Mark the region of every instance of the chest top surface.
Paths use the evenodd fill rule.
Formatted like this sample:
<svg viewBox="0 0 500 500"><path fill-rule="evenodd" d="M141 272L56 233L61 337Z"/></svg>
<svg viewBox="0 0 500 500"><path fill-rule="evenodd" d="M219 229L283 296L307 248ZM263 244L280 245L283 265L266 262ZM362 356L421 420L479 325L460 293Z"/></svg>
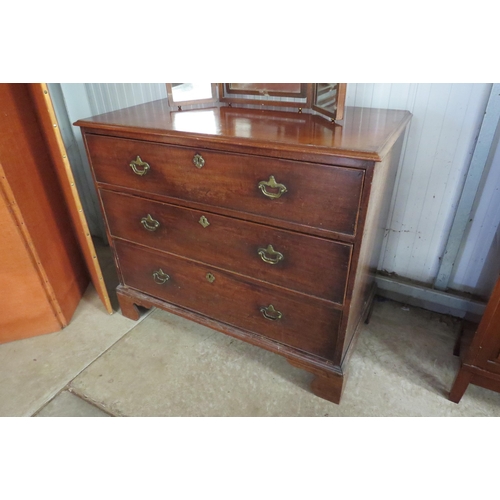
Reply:
<svg viewBox="0 0 500 500"><path fill-rule="evenodd" d="M254 109L223 107L184 111L172 111L166 99L126 108L77 121L76 125L91 131L112 135L124 135L129 137L133 134L142 139L174 143L180 139L190 139L201 140L210 145L238 144L244 147L256 147L264 149L292 149L298 152L321 152L362 160L381 161L405 128L412 115L407 111L351 107L346 107L344 118L340 124L331 123L322 117L310 114Z"/></svg>

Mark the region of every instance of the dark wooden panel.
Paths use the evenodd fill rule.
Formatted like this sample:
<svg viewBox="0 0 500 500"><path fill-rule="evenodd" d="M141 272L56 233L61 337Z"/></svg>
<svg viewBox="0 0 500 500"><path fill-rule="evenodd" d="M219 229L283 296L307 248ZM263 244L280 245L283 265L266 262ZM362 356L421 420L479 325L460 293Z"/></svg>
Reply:
<svg viewBox="0 0 500 500"><path fill-rule="evenodd" d="M500 392L500 365L499 361L500 341L500 279L499 277L492 293L480 322L465 353L462 352L463 361L449 395L451 401L458 403L470 383L492 390Z"/></svg>
<svg viewBox="0 0 500 500"><path fill-rule="evenodd" d="M219 206L266 217L272 225L281 220L296 223L302 228L309 227L351 235L355 234L356 225L364 172L360 170L244 155L228 154L192 148L169 147L164 145L92 135L87 135L86 139L97 181L165 196L171 199L186 200L205 204L215 208ZM287 189L277 200L266 197L259 188L260 181L268 182L272 176ZM137 175L129 165L138 156L151 167L144 175ZM193 163L193 157L200 153L204 160L203 168L197 168ZM275 193L277 189L267 188L268 192Z"/></svg>
<svg viewBox="0 0 500 500"><path fill-rule="evenodd" d="M336 361L340 363L344 357L348 355L348 350L353 351L355 335L359 330L358 326L363 319L373 297L373 288L388 216L394 183L396 177L403 139L402 135L382 163L376 165L374 169L368 171L366 177L366 186L361 207L359 231L363 233L361 243L356 246L353 253L353 262L350 273L347 292L346 310L350 312L345 315L341 331L345 333L345 338L339 338L339 346L338 353L339 357Z"/></svg>
<svg viewBox="0 0 500 500"><path fill-rule="evenodd" d="M353 346L359 321L366 315L373 294L371 284L379 250L402 133L411 116L405 111L347 108L342 126L332 124L318 116L232 107L173 112L162 100L79 121L107 214L123 283L117 291L123 314L137 320L140 306L166 309L286 356L292 363L316 375L312 391L330 401L339 402L345 377L344 365ZM263 264L255 251L270 244L286 258L276 265ZM280 197L271 199L259 190L259 182L272 180L287 187ZM151 167L144 175L135 174L130 165L138 156ZM156 231L147 232L139 220L149 215L161 224ZM273 321L263 317L261 309L272 304L283 316ZM156 284L152 275L161 269L171 277L163 284ZM192 160L197 153L205 160L197 169ZM211 225L204 229L198 222L203 215ZM206 280L209 272L214 280Z"/></svg>
<svg viewBox="0 0 500 500"><path fill-rule="evenodd" d="M126 286L119 285L116 290L122 314L126 317L135 321L141 317L141 312L137 306L149 309L153 307L159 308L203 325L241 340L263 348L285 357L292 365L309 371L313 374L323 377L343 377L343 370L328 360L275 341L263 335L226 324L195 312L151 296ZM339 386L334 381L334 386Z"/></svg>
<svg viewBox="0 0 500 500"><path fill-rule="evenodd" d="M102 190L101 194L111 235L212 265L240 273L251 277L339 303L343 303L352 246L349 245L222 216ZM283 255L283 259L274 264L264 262L257 251L262 248L267 249L268 244ZM151 223L144 222L152 231L145 228L141 220L149 215L158 223L158 227ZM199 221L209 223L205 228ZM266 252L264 258L274 257Z"/></svg>
<svg viewBox="0 0 500 500"><path fill-rule="evenodd" d="M115 241L115 246L123 274L124 284L148 294L200 313L216 320L264 335L274 340L328 359L332 359L341 313L339 307L298 294L244 279L238 275L231 274L214 268L132 245L121 241ZM260 309L271 305L282 314L282 318L277 320L265 319ZM156 283L152 275L160 269L170 277L163 285ZM209 272L216 279L211 283L207 278Z"/></svg>
<svg viewBox="0 0 500 500"><path fill-rule="evenodd" d="M500 364L498 359L500 348L500 277L495 286L471 344L469 351L465 359L466 364L475 366L500 375Z"/></svg>

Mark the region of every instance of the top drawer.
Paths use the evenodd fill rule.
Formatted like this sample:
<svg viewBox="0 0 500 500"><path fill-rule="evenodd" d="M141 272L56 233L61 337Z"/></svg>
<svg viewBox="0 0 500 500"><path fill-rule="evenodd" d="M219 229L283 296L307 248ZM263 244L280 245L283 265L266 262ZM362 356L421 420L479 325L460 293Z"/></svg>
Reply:
<svg viewBox="0 0 500 500"><path fill-rule="evenodd" d="M355 235L364 172L362 170L246 155L234 154L191 148L180 147L87 134L86 138L92 164L97 181L163 196L247 213L274 220L280 220L325 231Z"/></svg>

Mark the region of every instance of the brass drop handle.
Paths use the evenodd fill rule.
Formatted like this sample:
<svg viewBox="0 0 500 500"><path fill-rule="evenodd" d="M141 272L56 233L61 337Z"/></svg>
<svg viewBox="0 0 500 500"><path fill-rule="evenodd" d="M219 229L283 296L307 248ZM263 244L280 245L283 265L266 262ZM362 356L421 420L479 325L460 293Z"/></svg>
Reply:
<svg viewBox="0 0 500 500"><path fill-rule="evenodd" d="M130 164L130 166L135 174L142 176L146 174L150 169L150 165L147 163L142 161L140 157L141 156L137 156L136 160L133 160Z"/></svg>
<svg viewBox="0 0 500 500"><path fill-rule="evenodd" d="M153 277L154 281L158 284L163 284L167 282L170 278L169 274L164 273L162 269L158 269L160 270L153 272Z"/></svg>
<svg viewBox="0 0 500 500"><path fill-rule="evenodd" d="M272 304L268 305L270 306L260 308L260 311L265 319L276 321L281 319L283 315L280 311L276 310Z"/></svg>
<svg viewBox="0 0 500 500"><path fill-rule="evenodd" d="M274 250L273 246L270 243L267 248L258 248L258 254L264 262L273 265L278 263L284 259L284 255L279 252Z"/></svg>
<svg viewBox="0 0 500 500"><path fill-rule="evenodd" d="M283 184L277 183L274 176L271 175L268 181L260 181L258 185L259 188L265 196L271 199L276 199L281 197L281 195L287 192L287 187ZM276 192L272 191L268 191L267 188L275 189L279 190Z"/></svg>
<svg viewBox="0 0 500 500"><path fill-rule="evenodd" d="M160 225L159 221L153 219L151 215L149 213L147 216L142 218L141 221L142 224L145 229L152 232L156 231L156 230Z"/></svg>
<svg viewBox="0 0 500 500"><path fill-rule="evenodd" d="M205 165L205 161L203 157L199 154L195 154L192 161L193 161L193 163L197 168L201 168Z"/></svg>

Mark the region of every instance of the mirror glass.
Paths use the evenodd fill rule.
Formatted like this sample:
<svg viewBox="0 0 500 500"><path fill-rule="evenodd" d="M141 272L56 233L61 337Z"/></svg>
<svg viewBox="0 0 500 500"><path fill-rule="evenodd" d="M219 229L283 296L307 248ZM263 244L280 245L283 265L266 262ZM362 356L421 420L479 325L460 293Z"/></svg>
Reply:
<svg viewBox="0 0 500 500"><path fill-rule="evenodd" d="M257 93L265 95L281 94L286 95L292 95L301 93L302 88L300 83L230 83L228 86L228 92L237 91L240 93Z"/></svg>
<svg viewBox="0 0 500 500"><path fill-rule="evenodd" d="M213 96L212 91L212 83L171 83L172 101L176 103L191 101L196 101L212 99Z"/></svg>
<svg viewBox="0 0 500 500"><path fill-rule="evenodd" d="M316 83L316 89L315 100L314 105L324 110L329 112L334 113L337 107L338 91L338 83Z"/></svg>

